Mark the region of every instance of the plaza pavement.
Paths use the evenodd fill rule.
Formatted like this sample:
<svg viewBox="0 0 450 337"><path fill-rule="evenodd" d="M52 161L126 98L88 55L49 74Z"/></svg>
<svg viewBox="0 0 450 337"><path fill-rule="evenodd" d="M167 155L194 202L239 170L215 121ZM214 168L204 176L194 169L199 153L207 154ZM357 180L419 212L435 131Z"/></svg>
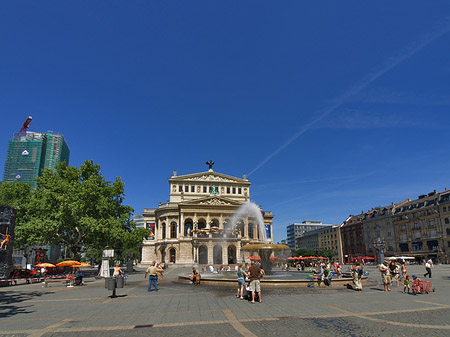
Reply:
<svg viewBox="0 0 450 337"><path fill-rule="evenodd" d="M381 278L375 267L365 267L370 273L369 277L377 281L378 285L368 286L361 292L344 289L316 289L262 288L262 303L251 304L247 301L235 299L235 288L221 288L214 286L183 284L177 282L177 275L182 272L188 272L190 268L169 268L160 284L158 292L147 292L148 279L144 279L143 269L130 275L126 287L117 291L118 298L110 298L111 292L104 288L104 280L87 279L85 286L67 288L60 282L51 283L49 288L42 288L42 284L27 284L0 288L0 336L208 336L450 336L450 266L438 265L433 268L433 282L436 292L414 296L402 293L402 287L393 287L390 293L382 291ZM409 274L417 273L422 278L424 271L423 266L409 266Z"/></svg>

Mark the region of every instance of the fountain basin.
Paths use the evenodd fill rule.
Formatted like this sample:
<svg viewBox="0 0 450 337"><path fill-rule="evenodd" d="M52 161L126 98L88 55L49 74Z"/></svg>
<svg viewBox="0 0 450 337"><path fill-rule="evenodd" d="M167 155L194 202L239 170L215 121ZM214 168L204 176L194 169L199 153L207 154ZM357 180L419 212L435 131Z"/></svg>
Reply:
<svg viewBox="0 0 450 337"><path fill-rule="evenodd" d="M330 287L325 286L323 282L319 283L317 279L311 280L308 279L308 275L312 274L305 272L279 272L277 273L260 279L262 286L277 287L288 287L311 288L340 288L344 289L344 284L352 284L352 278L347 277L339 279L340 278L333 278ZM210 285L235 287L237 284L237 279L236 272L223 272L219 274L208 273L201 273L201 284L206 284ZM177 275L180 282L186 283L190 282L189 277L189 273ZM366 276L362 276L362 280L363 284L367 283L370 279Z"/></svg>

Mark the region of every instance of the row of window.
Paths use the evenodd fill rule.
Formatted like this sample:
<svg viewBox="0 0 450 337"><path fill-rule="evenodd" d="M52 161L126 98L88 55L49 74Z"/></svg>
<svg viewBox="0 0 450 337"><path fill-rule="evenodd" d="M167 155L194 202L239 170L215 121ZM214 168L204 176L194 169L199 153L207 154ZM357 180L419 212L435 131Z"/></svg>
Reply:
<svg viewBox="0 0 450 337"><path fill-rule="evenodd" d="M255 230L257 231L259 226L255 225L255 227L252 223L248 223L248 237L252 239L257 238L257 234ZM170 238L172 239L177 238L177 223L173 222L170 225ZM185 231L184 235L187 236L193 236L193 235L192 231L193 227L192 223L186 223L185 226ZM166 224L162 222L161 226L162 234L162 239L167 239L166 234L167 236L166 229ZM201 223L201 221L198 225L198 229L202 229L206 228L206 223ZM242 234L243 234L243 224L241 224L236 227L240 229Z"/></svg>
<svg viewBox="0 0 450 337"><path fill-rule="evenodd" d="M182 184L178 185L178 192L191 193L215 193L219 193L218 188L214 186L198 185L180 185ZM242 194L243 189L240 187L226 187L226 193L224 188L222 186L221 191L221 193L232 194ZM174 185L174 193L176 190L176 185ZM196 186L197 188L197 192L196 191Z"/></svg>

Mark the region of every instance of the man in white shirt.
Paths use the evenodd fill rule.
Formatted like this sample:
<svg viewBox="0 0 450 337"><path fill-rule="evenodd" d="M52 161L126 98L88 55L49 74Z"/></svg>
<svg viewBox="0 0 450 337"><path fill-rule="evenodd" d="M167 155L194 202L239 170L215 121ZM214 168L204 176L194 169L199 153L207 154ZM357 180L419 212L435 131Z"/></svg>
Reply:
<svg viewBox="0 0 450 337"><path fill-rule="evenodd" d="M430 259L425 263L426 273L424 275L425 279L428 274L429 278L432 278L432 275L431 268L433 264L431 259Z"/></svg>

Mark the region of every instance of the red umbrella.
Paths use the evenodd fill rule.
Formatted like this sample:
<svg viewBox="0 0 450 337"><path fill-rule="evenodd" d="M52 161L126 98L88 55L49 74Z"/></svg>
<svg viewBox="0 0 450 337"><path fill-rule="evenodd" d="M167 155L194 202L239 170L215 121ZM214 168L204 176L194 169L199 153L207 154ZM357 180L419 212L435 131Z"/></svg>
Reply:
<svg viewBox="0 0 450 337"><path fill-rule="evenodd" d="M319 257L316 258L318 259L326 259L328 258L324 257L319 256Z"/></svg>
<svg viewBox="0 0 450 337"><path fill-rule="evenodd" d="M262 259L258 256L250 256L249 259L252 260L259 260Z"/></svg>
<svg viewBox="0 0 450 337"><path fill-rule="evenodd" d="M294 257L289 257L288 260L294 260L296 258Z"/></svg>

